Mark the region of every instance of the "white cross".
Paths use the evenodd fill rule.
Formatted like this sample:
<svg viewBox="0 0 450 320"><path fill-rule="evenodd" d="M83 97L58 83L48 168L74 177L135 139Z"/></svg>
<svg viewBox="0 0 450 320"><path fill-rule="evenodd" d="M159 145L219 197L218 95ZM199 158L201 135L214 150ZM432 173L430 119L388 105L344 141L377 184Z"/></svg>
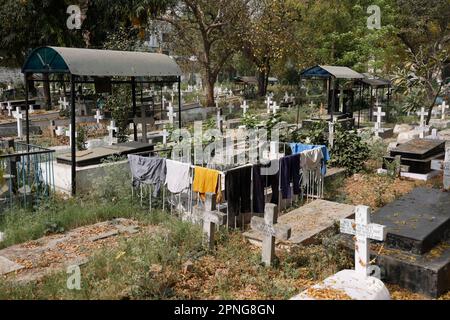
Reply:
<svg viewBox="0 0 450 320"><path fill-rule="evenodd" d="M269 96L267 96L266 100L265 100L267 108L267 113L270 114L271 110L271 103L272 105L271 97Z"/></svg>
<svg viewBox="0 0 450 320"><path fill-rule="evenodd" d="M117 143L117 139L116 135L118 131L118 126L117 128L115 120L111 120L110 124L107 128L109 135L108 140L109 138L109 144L112 145L115 143Z"/></svg>
<svg viewBox="0 0 450 320"><path fill-rule="evenodd" d="M29 113L34 113L34 106L33 105L29 105Z"/></svg>
<svg viewBox="0 0 450 320"><path fill-rule="evenodd" d="M7 105L6 109L8 110L8 116L10 117L12 116L12 112L13 108L10 102L8 100Z"/></svg>
<svg viewBox="0 0 450 320"><path fill-rule="evenodd" d="M426 131L427 133L429 129L426 127L425 122L425 116L429 115L428 114L425 110L425 108L423 107L421 107L421 111L416 114L420 116L420 125L418 129L419 129L420 133L420 138L424 138Z"/></svg>
<svg viewBox="0 0 450 320"><path fill-rule="evenodd" d="M386 238L387 230L385 226L377 224L370 223L370 208L366 206L356 206L355 211L355 220L349 219L344 219L340 220L340 232L347 234L356 235L355 250L355 271L365 276L369 276L370 252L369 239L384 241Z"/></svg>
<svg viewBox="0 0 450 320"><path fill-rule="evenodd" d="M18 138L22 138L23 134L23 128L22 124L23 114L21 111L20 107L16 107L16 111L12 112L13 117L17 120L17 126Z"/></svg>
<svg viewBox="0 0 450 320"><path fill-rule="evenodd" d="M204 243L210 251L214 249L215 235L216 225L222 225L226 224L227 215L217 210L216 203L216 194L212 193L206 193L205 205L205 209L203 213L203 223Z"/></svg>
<svg viewBox="0 0 450 320"><path fill-rule="evenodd" d="M143 104L141 107L141 116L140 118L136 117L134 120L135 123L141 123L142 136L142 140L145 144L146 143L148 142L147 137L147 124L154 119L146 117L146 112L145 107Z"/></svg>
<svg viewBox="0 0 450 320"><path fill-rule="evenodd" d="M333 121L328 122L329 128L329 139L328 137L330 148L333 148L334 144L334 133L335 123L333 118Z"/></svg>
<svg viewBox="0 0 450 320"><path fill-rule="evenodd" d="M280 105L279 107L275 101L274 101L272 105L272 110L273 114L276 114L277 112L280 108Z"/></svg>
<svg viewBox="0 0 450 320"><path fill-rule="evenodd" d="M166 126L164 123L163 128L162 134L163 138L163 145L166 146L167 144L167 139L169 136L169 134L167 130L166 131Z"/></svg>
<svg viewBox="0 0 450 320"><path fill-rule="evenodd" d="M55 134L58 136L60 136L64 135L65 131L65 128L60 126L58 126L55 131Z"/></svg>
<svg viewBox="0 0 450 320"><path fill-rule="evenodd" d="M310 105L311 110L312 109L316 106L313 101L311 101L309 107Z"/></svg>
<svg viewBox="0 0 450 320"><path fill-rule="evenodd" d="M447 102L443 101L440 107L441 107L442 116L442 120L445 120L446 110L447 109L449 108L448 104L447 106L446 103Z"/></svg>
<svg viewBox="0 0 450 320"><path fill-rule="evenodd" d="M66 97L63 98L65 99L60 98L58 102L60 107L60 110L65 110L69 105L70 104L66 101Z"/></svg>
<svg viewBox="0 0 450 320"><path fill-rule="evenodd" d="M377 136L378 136L380 132L383 132L382 125L382 117L386 115L386 113L384 112L382 112L382 107L378 107L376 112L374 112L374 114L377 118L377 120L375 124L375 132Z"/></svg>
<svg viewBox="0 0 450 320"><path fill-rule="evenodd" d="M247 104L246 100L243 100L243 104L239 107L243 109L243 114L245 115L247 112L247 110L249 106Z"/></svg>
<svg viewBox="0 0 450 320"><path fill-rule="evenodd" d="M96 119L97 123L99 123L101 122L99 121L104 119L104 117L101 113L100 109L97 109L96 111L96 115L93 117Z"/></svg>
<svg viewBox="0 0 450 320"><path fill-rule="evenodd" d="M72 130L72 126L73 125L69 124L69 129L67 130L65 135L68 137L69 137L69 144L71 148L73 143L72 138L72 134L71 136ZM79 137L78 136L78 134L75 130L75 138Z"/></svg>
<svg viewBox="0 0 450 320"><path fill-rule="evenodd" d="M174 103L174 99L175 95L173 91L172 90L170 97L171 95L171 103L173 104Z"/></svg>
<svg viewBox="0 0 450 320"><path fill-rule="evenodd" d="M290 98L288 92L285 92L284 98L284 102L288 103Z"/></svg>
<svg viewBox="0 0 450 320"><path fill-rule="evenodd" d="M173 103L169 103L168 111L167 115L169 118L169 123L172 124L174 123L174 118L177 116L175 112L174 114L174 110L172 104Z"/></svg>

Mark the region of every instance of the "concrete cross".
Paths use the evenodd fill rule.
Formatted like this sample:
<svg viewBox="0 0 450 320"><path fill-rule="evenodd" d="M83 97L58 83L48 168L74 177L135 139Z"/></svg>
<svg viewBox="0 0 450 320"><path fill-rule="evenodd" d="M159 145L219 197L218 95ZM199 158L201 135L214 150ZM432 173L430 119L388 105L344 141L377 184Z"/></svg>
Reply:
<svg viewBox="0 0 450 320"><path fill-rule="evenodd" d="M382 117L383 117L387 114L384 112L382 112L382 107L377 107L377 111L373 113L377 118L377 120L375 124L375 132L376 136L379 136L379 133L383 132L382 125Z"/></svg>
<svg viewBox="0 0 450 320"><path fill-rule="evenodd" d="M17 126L18 138L22 138L23 136L23 123L22 125L23 114L20 107L16 107L16 111L12 112L13 116L16 120L17 122Z"/></svg>
<svg viewBox="0 0 450 320"><path fill-rule="evenodd" d="M101 122L99 121L104 119L104 117L101 113L100 109L97 109L96 111L96 115L94 116L95 120L96 118L97 124L99 123Z"/></svg>
<svg viewBox="0 0 450 320"><path fill-rule="evenodd" d="M243 100L243 104L239 107L242 109L243 109L243 114L244 116L247 112L247 110L249 106L247 104L246 100Z"/></svg>
<svg viewBox="0 0 450 320"><path fill-rule="evenodd" d="M428 132L428 129L425 124L425 116L429 115L428 114L428 112L426 112L424 107L421 107L421 111L416 114L420 116L420 125L418 129L420 130L420 138L424 138L426 132Z"/></svg>
<svg viewBox="0 0 450 320"><path fill-rule="evenodd" d="M134 121L136 124L141 123L142 138L142 142L147 143L148 141L147 126L150 121L154 119L151 118L146 116L146 110L144 105L141 105L141 117L136 117L135 116Z"/></svg>
<svg viewBox="0 0 450 320"><path fill-rule="evenodd" d="M441 107L441 111L442 115L441 114L442 120L445 120L446 113L446 109L450 108L449 107L448 104L447 106L445 101L443 101L440 107Z"/></svg>
<svg viewBox="0 0 450 320"><path fill-rule="evenodd" d="M174 99L175 95L173 90L170 95L171 97L171 103L173 104L174 103Z"/></svg>
<svg viewBox="0 0 450 320"><path fill-rule="evenodd" d="M266 103L267 109L267 113L270 114L271 110L272 101L270 96L267 96L265 101Z"/></svg>
<svg viewBox="0 0 450 320"><path fill-rule="evenodd" d="M370 256L370 247L369 239L384 241L386 238L387 230L385 226L371 223L370 220L370 208L366 206L356 206L355 211L355 220L349 219L340 219L340 232L342 233L354 235L356 236L355 249L355 271L360 274L365 276L369 276Z"/></svg>
<svg viewBox="0 0 450 320"><path fill-rule="evenodd" d="M34 113L34 106L30 104L29 107L29 113Z"/></svg>
<svg viewBox="0 0 450 320"><path fill-rule="evenodd" d="M174 114L174 110L172 104L173 103L169 103L169 105L167 115L169 119L169 123L173 125L174 121L174 118L177 116L175 112Z"/></svg>
<svg viewBox="0 0 450 320"><path fill-rule="evenodd" d="M8 116L10 117L12 116L12 112L13 108L11 104L12 103L8 101L7 103L7 107L6 108L8 111Z"/></svg>
<svg viewBox="0 0 450 320"><path fill-rule="evenodd" d="M328 122L329 130L329 135L328 140L329 142L330 148L333 148L334 144L334 139L335 123L333 118L333 121Z"/></svg>
<svg viewBox="0 0 450 320"><path fill-rule="evenodd" d="M280 108L280 106L274 101L272 105L272 109L274 116Z"/></svg>
<svg viewBox="0 0 450 320"><path fill-rule="evenodd" d="M216 226L225 225L227 221L227 215L217 210L216 203L216 194L212 193L206 193L205 205L205 209L203 213L203 226L204 240L204 244L209 250L213 250L214 248L215 234Z"/></svg>
<svg viewBox="0 0 450 320"><path fill-rule="evenodd" d="M285 92L284 98L284 102L286 103L291 102L289 100L290 98L288 92Z"/></svg>
<svg viewBox="0 0 450 320"><path fill-rule="evenodd" d="M66 97L62 98L64 99L60 98L58 102L60 107L60 110L66 110L69 105L70 104L66 101Z"/></svg>
<svg viewBox="0 0 450 320"><path fill-rule="evenodd" d="M109 134L108 138L110 146L111 145L114 145L112 144L117 143L117 137L116 137L118 130L118 126L117 128L115 120L111 120L110 124L107 128Z"/></svg>
<svg viewBox="0 0 450 320"><path fill-rule="evenodd" d="M251 228L260 232L263 234L262 253L262 261L266 266L270 266L272 264L275 254L275 238L279 238L283 240L288 240L291 236L291 227L287 225L283 225L277 224L278 214L278 209L277 205L268 202L265 206L264 218L256 217L252 217L251 222Z"/></svg>
<svg viewBox="0 0 450 320"><path fill-rule="evenodd" d="M70 147L72 147L72 143L73 144L71 132L72 132L72 126L73 125L69 124L69 128L66 132L65 134L68 138L69 136L69 143ZM79 137L78 136L78 134L76 131L75 133L75 138Z"/></svg>

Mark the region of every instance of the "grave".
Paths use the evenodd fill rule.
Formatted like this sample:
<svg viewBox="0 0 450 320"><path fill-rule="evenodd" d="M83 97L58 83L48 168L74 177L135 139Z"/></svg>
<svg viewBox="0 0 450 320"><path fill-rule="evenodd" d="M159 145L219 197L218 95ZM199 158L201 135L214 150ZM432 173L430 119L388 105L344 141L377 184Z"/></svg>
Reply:
<svg viewBox="0 0 450 320"><path fill-rule="evenodd" d="M16 119L17 123L17 135L20 140L23 136L23 125L22 121L24 117L24 115L19 107L17 107L15 112L13 112L13 117Z"/></svg>
<svg viewBox="0 0 450 320"><path fill-rule="evenodd" d="M203 213L203 222L204 242L205 246L210 250L214 250L215 238L215 232L216 228L227 223L227 215L217 210L216 201L216 194L212 193L206 193L205 205L205 209Z"/></svg>
<svg viewBox="0 0 450 320"><path fill-rule="evenodd" d="M389 156L385 156L384 159L389 162L395 161L394 160L397 155L401 156L401 164L408 167L408 173L425 174L429 174L431 171L431 164L432 160L443 158L445 153L445 141L424 139L414 139L398 146L390 151ZM386 169L386 164L383 162L383 169Z"/></svg>
<svg viewBox="0 0 450 320"><path fill-rule="evenodd" d="M413 291L433 297L437 297L450 289L450 197L448 193L437 189L425 188L416 188L410 193L387 205L376 212L372 217L375 222L385 225L388 232L384 247L376 258L377 265L381 267L383 278L386 282L396 284ZM379 251L376 247L371 251Z"/></svg>
<svg viewBox="0 0 450 320"><path fill-rule="evenodd" d="M319 199L311 202L286 214L283 215L278 218L279 223L291 226L292 230L290 239L283 243L288 245L295 244L301 244L306 245L320 242L320 236L332 228L334 224L344 218L351 218L354 214L354 206ZM253 230L249 230L243 234L252 244L261 245L263 236L260 232ZM277 244L282 244L278 239Z"/></svg>
<svg viewBox="0 0 450 320"><path fill-rule="evenodd" d="M343 270L308 289L291 300L309 300L322 299L323 294L333 295L332 299L341 300L390 300L389 292L381 280L375 277L370 276L371 272L374 268L371 264L370 259L370 253L369 239L383 241L386 236L386 226L375 224L370 222L370 208L365 206L357 206L355 209L355 220L345 219L340 220L340 227L341 233L348 234L355 236L356 240L354 244L355 258L355 270Z"/></svg>

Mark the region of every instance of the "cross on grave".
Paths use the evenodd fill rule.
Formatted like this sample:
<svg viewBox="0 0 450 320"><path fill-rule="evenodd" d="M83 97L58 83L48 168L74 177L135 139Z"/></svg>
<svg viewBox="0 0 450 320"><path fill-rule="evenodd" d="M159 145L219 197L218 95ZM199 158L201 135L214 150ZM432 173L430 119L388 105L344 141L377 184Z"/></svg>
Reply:
<svg viewBox="0 0 450 320"><path fill-rule="evenodd" d="M214 250L214 242L216 226L218 226L226 224L227 215L217 210L216 201L216 194L212 193L206 193L205 206L205 210L203 213L203 225L204 241L204 245L210 250Z"/></svg>
<svg viewBox="0 0 450 320"><path fill-rule="evenodd" d="M272 111L274 115L275 115L280 108L280 106L274 101L272 105Z"/></svg>
<svg viewBox="0 0 450 320"><path fill-rule="evenodd" d="M64 127L58 126L55 131L55 134L58 136L63 136L65 133L65 129Z"/></svg>
<svg viewBox="0 0 450 320"><path fill-rule="evenodd" d="M267 109L267 113L270 114L271 110L272 101L270 96L267 96L265 101L266 103Z"/></svg>
<svg viewBox="0 0 450 320"><path fill-rule="evenodd" d="M366 206L356 206L355 211L355 220L349 219L340 219L340 232L342 233L354 235L356 236L355 249L355 272L365 276L370 276L369 272L370 260L370 250L369 239L384 241L386 238L387 230L385 226L371 223L370 220L370 208Z"/></svg>
<svg viewBox="0 0 450 320"><path fill-rule="evenodd" d="M425 124L425 116L429 115L428 114L428 112L426 112L424 107L421 107L421 111L416 114L419 116L420 116L420 125L418 129L420 130L420 138L424 138L425 134L426 130L427 132L428 130Z"/></svg>
<svg viewBox="0 0 450 320"><path fill-rule="evenodd" d="M70 104L66 101L66 97L63 98L65 99L60 98L58 102L60 107L60 110L66 110L69 105Z"/></svg>
<svg viewBox="0 0 450 320"><path fill-rule="evenodd" d="M377 118L377 120L375 124L375 132L376 136L379 136L379 133L383 132L382 125L382 117L383 117L387 114L384 112L382 112L382 107L378 107L376 112L374 112L374 114Z"/></svg>
<svg viewBox="0 0 450 320"><path fill-rule="evenodd" d="M55 137L55 131L57 127L56 128L55 120L50 120L50 124L49 126L51 137Z"/></svg>
<svg viewBox="0 0 450 320"><path fill-rule="evenodd" d="M291 102L289 100L290 98L288 92L285 92L284 98L284 102L286 103Z"/></svg>
<svg viewBox="0 0 450 320"><path fill-rule="evenodd" d="M117 128L115 120L111 120L110 124L107 128L109 134L108 138L110 146L118 142L116 141L118 140L116 136L118 131L118 126Z"/></svg>
<svg viewBox="0 0 450 320"><path fill-rule="evenodd" d="M167 115L169 119L169 123L172 124L174 123L174 118L177 116L175 112L174 114L174 110L172 104L173 103L169 103L169 105Z"/></svg>
<svg viewBox="0 0 450 320"><path fill-rule="evenodd" d="M249 106L247 104L246 100L243 100L243 104L239 107L242 109L243 109L243 114L244 116L247 112L247 110Z"/></svg>
<svg viewBox="0 0 450 320"><path fill-rule="evenodd" d="M99 123L101 122L99 121L104 119L104 116L102 115L100 110L98 108L96 111L96 115L94 116L95 120L96 118L97 124Z"/></svg>
<svg viewBox="0 0 450 320"><path fill-rule="evenodd" d="M33 105L29 105L29 113L34 113L34 106Z"/></svg>
<svg viewBox="0 0 450 320"><path fill-rule="evenodd" d="M73 125L69 124L69 128L66 132L65 134L68 138L69 136L69 144L71 148L73 143L72 138L72 134L71 136L72 130L72 126ZM75 138L79 137L78 136L78 134L76 131L75 133Z"/></svg>
<svg viewBox="0 0 450 320"><path fill-rule="evenodd" d="M329 129L329 135L328 139L330 147L331 148L333 148L334 144L334 137L335 123L333 118L333 121L329 122L328 121Z"/></svg>
<svg viewBox="0 0 450 320"><path fill-rule="evenodd" d="M309 105L309 106L311 109L315 108L316 105L315 104L312 100Z"/></svg>
<svg viewBox="0 0 450 320"><path fill-rule="evenodd" d="M13 108L10 102L8 100L7 105L6 109L8 110L8 116L10 117L12 116L12 112Z"/></svg>
<svg viewBox="0 0 450 320"><path fill-rule="evenodd" d="M166 146L167 144L167 137L169 136L169 132L166 129L166 124L163 124L163 129L162 133L163 139L163 145Z"/></svg>
<svg viewBox="0 0 450 320"><path fill-rule="evenodd" d="M275 255L275 238L279 238L283 240L288 240L291 236L291 227L287 225L283 225L277 224L278 212L278 206L268 202L265 206L264 218L256 217L252 217L251 222L251 228L260 232L263 234L262 253L262 262L267 266L271 265Z"/></svg>
<svg viewBox="0 0 450 320"><path fill-rule="evenodd" d="M134 121L136 124L140 123L141 124L142 138L142 142L146 143L148 142L147 133L147 126L150 121L153 120L151 117L147 117L146 114L145 106L143 104L141 107L141 118L135 117Z"/></svg>
<svg viewBox="0 0 450 320"><path fill-rule="evenodd" d="M447 103L444 101L443 101L440 107L441 107L441 114L442 112L441 119L444 120L445 120L446 110L447 108L448 110L449 106L445 104Z"/></svg>
<svg viewBox="0 0 450 320"><path fill-rule="evenodd" d="M22 124L23 114L21 111L20 107L16 107L16 111L15 111L12 113L14 118L15 118L17 122L17 126L18 138L22 138L23 134L23 126Z"/></svg>

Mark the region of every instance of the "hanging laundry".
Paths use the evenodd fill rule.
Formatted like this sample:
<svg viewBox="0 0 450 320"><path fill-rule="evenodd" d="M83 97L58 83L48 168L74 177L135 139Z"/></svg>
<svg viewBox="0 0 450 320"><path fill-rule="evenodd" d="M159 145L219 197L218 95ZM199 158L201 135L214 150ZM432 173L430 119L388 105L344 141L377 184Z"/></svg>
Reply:
<svg viewBox="0 0 450 320"><path fill-rule="evenodd" d="M167 171L165 183L168 189L172 193L180 193L188 189L190 185L190 164L180 162L167 159L166 164Z"/></svg>
<svg viewBox="0 0 450 320"><path fill-rule="evenodd" d="M319 148L321 149L323 158L322 159L322 174L325 175L326 173L326 163L331 159L327 147L323 145L310 145L298 143L290 143L290 146L293 154L298 154L306 150L310 150Z"/></svg>
<svg viewBox="0 0 450 320"><path fill-rule="evenodd" d="M227 202L228 208L228 213L230 218L233 218L241 213L246 213L251 211L251 177L252 167L248 166L244 167L235 169L226 172L225 177L225 194Z"/></svg>
<svg viewBox="0 0 450 320"><path fill-rule="evenodd" d="M128 158L133 179L132 181L133 187L139 187L141 183L154 185L154 189L153 196L156 197L159 193L161 187L164 183L166 178L166 159L158 157L145 157L134 155L128 155Z"/></svg>
<svg viewBox="0 0 450 320"><path fill-rule="evenodd" d="M201 167L196 166L194 170L193 192L198 192L203 200L205 200L205 193L214 193L217 195L216 199L217 203L220 203L222 199L221 186L221 175L219 171Z"/></svg>
<svg viewBox="0 0 450 320"><path fill-rule="evenodd" d="M278 204L279 198L279 171L273 175L261 175L261 168L266 167L259 164L253 166L253 211L256 213L264 213L265 205L265 188L270 186L272 190L272 194L271 203ZM271 160L274 161L279 161L277 160Z"/></svg>
<svg viewBox="0 0 450 320"><path fill-rule="evenodd" d="M303 185L306 185L311 180L311 176L313 177L317 177L321 176L321 169L322 165L323 155L321 148L317 148L312 150L306 150L300 153L300 166L302 170L303 174Z"/></svg>
<svg viewBox="0 0 450 320"><path fill-rule="evenodd" d="M284 199L288 199L292 198L291 186L290 185L292 181L293 187L293 194L298 195L301 193L300 186L300 154L296 154L294 155L286 156L280 159L281 180L280 178L282 198Z"/></svg>

